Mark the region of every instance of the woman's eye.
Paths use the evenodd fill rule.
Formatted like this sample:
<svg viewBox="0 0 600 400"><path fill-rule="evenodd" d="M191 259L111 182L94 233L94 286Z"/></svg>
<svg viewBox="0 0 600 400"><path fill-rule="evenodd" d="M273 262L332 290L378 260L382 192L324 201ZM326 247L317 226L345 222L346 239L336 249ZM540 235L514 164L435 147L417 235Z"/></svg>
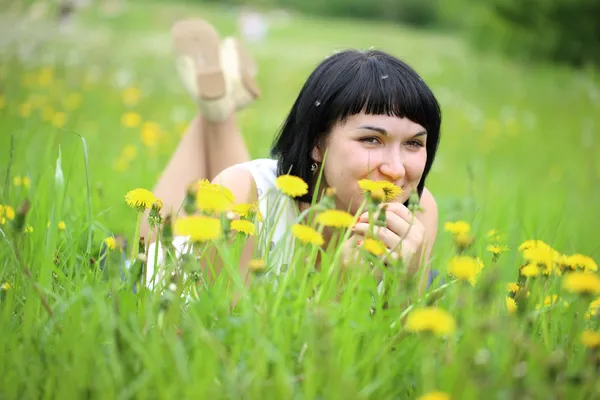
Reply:
<svg viewBox="0 0 600 400"><path fill-rule="evenodd" d="M363 138L359 141L366 143L371 144L376 144L380 143L380 140L376 137L365 137L367 138Z"/></svg>
<svg viewBox="0 0 600 400"><path fill-rule="evenodd" d="M424 146L422 142L414 140L413 141L409 141L408 144L409 146L419 148Z"/></svg>

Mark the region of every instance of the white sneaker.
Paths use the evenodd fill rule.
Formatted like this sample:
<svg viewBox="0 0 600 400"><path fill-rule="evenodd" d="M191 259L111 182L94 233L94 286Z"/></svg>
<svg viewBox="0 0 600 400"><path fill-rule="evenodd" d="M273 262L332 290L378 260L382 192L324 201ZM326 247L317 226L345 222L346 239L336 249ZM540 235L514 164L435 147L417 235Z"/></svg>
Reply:
<svg viewBox="0 0 600 400"><path fill-rule="evenodd" d="M175 48L178 54L177 65L182 82L190 94L196 101L202 114L206 119L217 122L222 121L229 117L233 112L246 106L258 97L260 91L254 79L256 68L251 59L243 50L239 42L232 38L226 38L222 44L218 34L212 25L201 19L190 19L177 22L171 30Z"/></svg>

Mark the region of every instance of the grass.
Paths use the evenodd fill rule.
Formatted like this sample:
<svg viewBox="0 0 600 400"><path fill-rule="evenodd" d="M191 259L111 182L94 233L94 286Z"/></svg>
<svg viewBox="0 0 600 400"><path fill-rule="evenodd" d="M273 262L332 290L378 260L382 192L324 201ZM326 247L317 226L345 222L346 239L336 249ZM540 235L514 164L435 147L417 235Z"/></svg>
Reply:
<svg viewBox="0 0 600 400"><path fill-rule="evenodd" d="M593 375L598 353L583 347L578 336L583 329L598 330L598 318L583 318L592 298L568 294L560 289L561 276L523 280L516 314L506 311L506 282L516 281L522 260L517 247L526 239L541 239L563 254L581 253L599 260L600 249L596 236L600 212L599 113L600 79L597 71L571 71L547 65L518 65L494 55L474 53L455 37L386 24L345 20L323 20L292 15L290 20L275 19L266 42L249 46L259 62L262 99L239 115L239 123L253 157L267 157L270 143L308 74L320 60L338 48L375 46L399 56L418 70L440 99L443 115L441 146L427 185L438 201L441 228L432 263L451 284L434 283L429 299L419 299L414 286L401 270L389 277L386 293L378 294L374 277L358 273L340 287L335 266L326 256L322 273L313 274L303 266L303 257L315 257L316 248L299 246L291 269L299 272L270 291L268 278L257 276L234 312L228 310L235 287L236 253L243 239L231 247L218 241L228 272L199 294L200 299L187 304L178 295L189 291L193 281L180 281L175 291L131 293L131 281L121 283L117 253L109 253L105 270L98 270L102 240L111 235L134 236L136 213L125 204L124 195L135 187L151 188L195 110L176 77L168 31L174 19L199 14L211 20L223 34L235 33L235 12L223 8L173 3L138 2L110 20L93 7L81 12L74 32L61 34L48 18L22 25L30 27L6 43L0 61L1 178L0 203L18 209L26 198L31 204L26 223L34 232L15 233L13 220L0 226L0 282L11 285L0 292L0 319L3 332L0 339L0 397L154 397L393 398L413 398L437 388L459 398L476 398L493 393L497 398L562 396L576 398L599 394ZM477 241L467 252L487 264L474 287L447 278L448 260L457 252L452 235L442 230L444 221L467 220ZM413 304L432 303L452 313L458 329L447 338L409 334L404 327ZM498 229L510 250L496 261L485 251L489 229ZM137 113L150 126L129 128L121 123L125 112ZM139 89L140 100L127 106L122 95L127 88ZM562 300L538 309L537 305L556 292ZM30 188L13 184L14 177L30 177ZM55 178L59 156L65 184ZM5 12L4 22L25 16Z"/></svg>

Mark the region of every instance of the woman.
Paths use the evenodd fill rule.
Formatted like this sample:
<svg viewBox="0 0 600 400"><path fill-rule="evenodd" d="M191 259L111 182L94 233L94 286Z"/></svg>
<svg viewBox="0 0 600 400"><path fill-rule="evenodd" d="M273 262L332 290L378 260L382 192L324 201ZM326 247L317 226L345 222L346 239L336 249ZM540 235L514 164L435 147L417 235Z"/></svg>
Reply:
<svg viewBox="0 0 600 400"><path fill-rule="evenodd" d="M387 227L379 229L376 234L391 252L401 247L401 256L413 272L428 261L436 236L438 222L436 202L425 186L425 181L434 160L439 141L441 114L436 98L417 73L401 61L383 52L372 50L364 52L352 50L340 52L325 59L309 76L274 143L271 154L275 159L249 160L249 155L235 122L235 111L248 105L260 94L255 81L256 67L234 39L228 38L222 42L213 27L203 20L187 20L176 23L172 30L175 46L179 54L178 66L185 85L198 102L199 114L187 131L154 190L155 195L173 210L178 210L185 194L185 187L191 182L201 178L207 178L230 189L239 203L251 203L261 199L274 187L276 177L287 173L301 177L309 186L309 193L294 203L284 204L285 212L275 228L274 242L283 237L299 211L308 208L314 192L317 177L322 174L321 189L336 188L335 202L338 209L356 213L363 197L357 182L362 179L386 180L402 188L402 195L387 207ZM362 214L353 229L353 234L344 246L344 251L350 254L364 237L368 228L368 215ZM415 192L419 194L421 210L415 216L408 208L408 197ZM263 208L263 215L274 211ZM324 231L325 240L329 239L329 233Z"/></svg>

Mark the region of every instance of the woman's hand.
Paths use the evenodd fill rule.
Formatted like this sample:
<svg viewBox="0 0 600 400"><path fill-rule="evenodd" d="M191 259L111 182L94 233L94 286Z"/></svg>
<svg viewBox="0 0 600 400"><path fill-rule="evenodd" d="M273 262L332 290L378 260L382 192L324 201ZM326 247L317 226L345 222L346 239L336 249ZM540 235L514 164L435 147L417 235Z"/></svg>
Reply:
<svg viewBox="0 0 600 400"><path fill-rule="evenodd" d="M386 217L386 227L376 226L373 227L373 232L387 248L389 252L388 257L395 258L401 257L404 262L408 267L408 273L415 273L419 267L420 256L422 251L425 235L425 230L424 226L408 208L401 203L386 203L381 205L382 211L385 207ZM359 217L357 224L353 227L353 232L357 235L368 237L369 233L369 214L366 212Z"/></svg>

